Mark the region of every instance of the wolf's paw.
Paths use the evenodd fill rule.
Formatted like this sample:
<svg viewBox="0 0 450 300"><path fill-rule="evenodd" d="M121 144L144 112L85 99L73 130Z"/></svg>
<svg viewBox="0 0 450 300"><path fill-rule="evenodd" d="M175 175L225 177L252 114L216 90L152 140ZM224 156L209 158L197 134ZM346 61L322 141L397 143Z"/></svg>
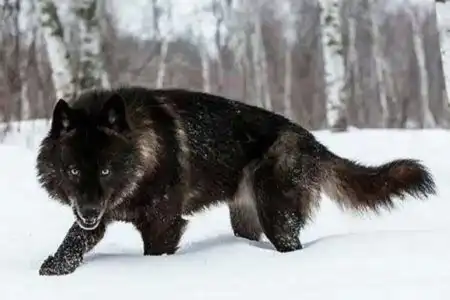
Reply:
<svg viewBox="0 0 450 300"><path fill-rule="evenodd" d="M54 256L50 255L42 264L39 271L39 275L45 276L56 275L66 275L74 272L81 263L81 259L72 260L68 260L64 258L58 258Z"/></svg>

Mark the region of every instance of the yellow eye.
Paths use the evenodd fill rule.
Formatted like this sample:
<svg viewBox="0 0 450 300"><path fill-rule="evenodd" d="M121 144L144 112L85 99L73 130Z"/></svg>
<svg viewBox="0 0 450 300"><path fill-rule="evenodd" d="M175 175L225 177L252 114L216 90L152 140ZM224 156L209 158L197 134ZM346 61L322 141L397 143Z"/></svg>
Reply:
<svg viewBox="0 0 450 300"><path fill-rule="evenodd" d="M110 169L106 168L105 168L101 170L101 174L102 176L106 176L110 175Z"/></svg>

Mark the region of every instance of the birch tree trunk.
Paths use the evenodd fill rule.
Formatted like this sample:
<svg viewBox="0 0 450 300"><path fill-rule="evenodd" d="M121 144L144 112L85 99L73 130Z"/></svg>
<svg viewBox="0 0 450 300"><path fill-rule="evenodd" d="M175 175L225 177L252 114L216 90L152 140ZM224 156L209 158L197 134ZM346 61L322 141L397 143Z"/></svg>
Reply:
<svg viewBox="0 0 450 300"><path fill-rule="evenodd" d="M370 9L371 27L371 31L373 43L372 42L373 49L372 51L374 55L374 67L376 75L375 80L375 84L378 88L381 108L381 122L380 127L384 128L388 126L389 114L389 110L387 98L385 75L386 71L385 69L384 56L381 45L381 36L379 26L378 17L379 13L378 9L377 4L379 0L369 0Z"/></svg>
<svg viewBox="0 0 450 300"><path fill-rule="evenodd" d="M100 26L100 21L98 17L97 10L98 0L78 0L76 1L71 1L72 7L72 11L75 16L79 31L80 43L80 56L78 72L78 80L79 90L82 91L86 89L97 88L104 86L107 87L109 86L106 73L104 69L101 57Z"/></svg>
<svg viewBox="0 0 450 300"><path fill-rule="evenodd" d="M254 49L249 44L249 40L252 38L246 33L244 33L242 38L241 49L240 48L242 70L243 84L243 99L254 99L254 102L250 104L252 104L261 107L263 106L261 99L257 94L255 89L252 90L251 87L252 87L250 78L251 70L251 61L248 54L248 48ZM256 80L255 77L257 76L253 76L254 80Z"/></svg>
<svg viewBox="0 0 450 300"><path fill-rule="evenodd" d="M447 100L450 104L450 2L449 1L442 3L443 2L436 3L436 11L437 15L438 27L440 32L440 36L442 56L442 60L445 79L446 85L447 96Z"/></svg>
<svg viewBox="0 0 450 300"><path fill-rule="evenodd" d="M281 42L284 43L284 71L283 94L282 101L283 115L288 118L293 120L294 118L292 99L293 87L292 89L293 73L293 49L297 40L296 24L297 18L293 12L296 8L291 2L287 1L285 3L285 8L281 16L283 19L282 25L283 23L284 40Z"/></svg>
<svg viewBox="0 0 450 300"><path fill-rule="evenodd" d="M270 91L270 85L268 79L268 73L267 58L262 36L262 30L261 25L262 27L260 16L260 12L258 11L255 16L255 33L256 39L255 43L258 48L257 54L258 52L258 63L260 64L261 76L262 91L263 101L265 109L270 110L272 109L272 105Z"/></svg>
<svg viewBox="0 0 450 300"><path fill-rule="evenodd" d="M20 72L19 74L20 80L19 78L20 86L20 101L18 111L19 120L27 120L31 118L31 105L29 97L28 88L27 71L30 64L31 57L31 53L27 51L26 56L21 59L19 63ZM19 24L16 25L19 27Z"/></svg>
<svg viewBox="0 0 450 300"><path fill-rule="evenodd" d="M426 65L426 60L423 41L422 33L420 28L421 20L421 12L416 11L417 7L412 6L408 8L412 19L411 21L413 32L413 42L414 50L416 54L420 79L421 110L422 116L421 124L423 128L432 128L436 126L436 122L431 111L430 107L428 89L429 84L428 79L429 81Z"/></svg>
<svg viewBox="0 0 450 300"><path fill-rule="evenodd" d="M110 87L114 80L115 75L110 74L115 72L110 71L115 69L114 64L110 59L112 51L110 48L111 42L108 43L108 41L114 33L114 29L111 25L111 17L109 14L107 0L98 0L96 17L98 21L99 44L100 52L102 53L100 58L101 62L102 71L101 80L101 85L104 87ZM108 68L108 61L114 66L109 66L109 71Z"/></svg>
<svg viewBox="0 0 450 300"><path fill-rule="evenodd" d="M164 86L164 81L166 73L166 62L169 44L169 41L165 37L162 42L158 69L156 87L159 88L163 88Z"/></svg>
<svg viewBox="0 0 450 300"><path fill-rule="evenodd" d="M252 54L255 76L255 94L257 98L257 102L262 104L261 106L271 111L272 107L268 77L268 71L266 57L265 47L263 42L261 16L260 17L262 4L260 1L254 1L253 4L247 4L247 12L251 16L252 24L251 24L253 31L251 36Z"/></svg>
<svg viewBox="0 0 450 300"><path fill-rule="evenodd" d="M0 84L0 92L5 92L4 96L8 99L0 112L0 116L2 117L2 121L21 120L25 117L22 110L27 99L27 95L25 93L27 84L26 81L26 71L30 55L24 56L22 50L26 36L19 23L20 15L24 13L21 0L10 0L3 4L0 3L0 12L2 13L1 28L2 35L0 37L0 74L2 81ZM20 123L18 129L20 132Z"/></svg>
<svg viewBox="0 0 450 300"><path fill-rule="evenodd" d="M213 5L212 3L213 9L213 14L215 18L215 29L214 38L217 55L216 59L217 63L217 75L216 92L220 94L223 92L224 78L224 74L222 54L223 54L222 39L221 27L225 21L225 16L227 15L226 10L229 9L226 4L223 3L223 0L214 0Z"/></svg>
<svg viewBox="0 0 450 300"><path fill-rule="evenodd" d="M30 102L28 96L28 84L26 81L22 81L21 94L21 98L20 115L22 120L26 120L30 119L31 115L31 107Z"/></svg>
<svg viewBox="0 0 450 300"><path fill-rule="evenodd" d="M262 70L260 62L260 45L261 45L258 40L256 33L252 33L251 36L252 54L254 74L254 81L255 85L254 89L255 91L254 95L256 99L256 102L259 107L264 107L264 103L262 93L262 87L263 83L262 76Z"/></svg>
<svg viewBox="0 0 450 300"><path fill-rule="evenodd" d="M156 29L155 27L155 33L157 34L157 38L161 46L158 69L157 73L156 88L163 88L165 80L166 74L166 70L167 66L166 66L169 47L170 40L168 36L162 36L158 24ZM168 23L172 23L172 9L171 5L172 5L171 1L167 1L167 17ZM157 8L156 3L157 2L153 1L153 12L156 18L157 12ZM159 15L157 21L154 22L159 23L160 17ZM168 25L171 26L171 24Z"/></svg>
<svg viewBox="0 0 450 300"><path fill-rule="evenodd" d="M340 18L340 14L341 0L319 0L322 7L321 17L322 37L322 43L324 55L326 76L327 112L327 120L329 126L334 127L340 118L340 114L344 111L344 106L341 95L344 85L344 69L342 37L342 32Z"/></svg>
<svg viewBox="0 0 450 300"><path fill-rule="evenodd" d="M69 58L69 54L64 41L64 29L59 18L57 8L52 0L38 0L39 8L40 21L48 55L52 71L52 79L56 95L56 100L61 98L70 99L74 96L75 90L75 82Z"/></svg>
<svg viewBox="0 0 450 300"><path fill-rule="evenodd" d="M354 125L358 123L361 108L357 100L362 93L360 84L358 79L361 75L359 70L358 61L358 53L356 45L357 35L357 29L356 14L354 13L356 4L358 3L349 1L345 3L345 19L342 20L345 22L345 28L343 25L342 29L345 29L345 42L343 42L343 46L345 46L343 58L344 58L344 82L343 99L342 103L346 105L343 107L342 116L344 118L339 118L338 123L343 123L339 127L343 129L350 125Z"/></svg>
<svg viewBox="0 0 450 300"><path fill-rule="evenodd" d="M210 71L210 67L209 56L207 52L206 46L203 42L202 45L202 49L200 50L201 60L202 69L202 73L203 91L207 93L211 92Z"/></svg>
<svg viewBox="0 0 450 300"><path fill-rule="evenodd" d="M292 63L292 50L290 46L291 45L286 45L285 60L285 70L284 87L283 104L284 112L284 116L288 118L292 118Z"/></svg>

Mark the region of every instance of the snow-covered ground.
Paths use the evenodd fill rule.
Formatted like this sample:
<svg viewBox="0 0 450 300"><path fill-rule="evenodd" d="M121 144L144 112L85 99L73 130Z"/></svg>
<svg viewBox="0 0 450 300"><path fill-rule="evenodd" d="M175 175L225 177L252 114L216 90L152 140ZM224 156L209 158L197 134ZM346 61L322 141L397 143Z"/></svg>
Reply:
<svg viewBox="0 0 450 300"><path fill-rule="evenodd" d="M17 299L136 299L286 299L378 299L450 299L450 158L450 133L438 130L428 131L387 131L367 130L336 134L317 132L318 138L340 154L369 163L380 163L390 159L406 156L421 159L429 166L437 181L438 195L425 202L410 200L393 212L362 217L340 211L330 200L324 198L323 204L314 221L300 234L306 249L297 252L282 254L275 252L268 242L254 243L232 236L226 207L217 207L193 219L183 239L180 252L173 256L145 257L140 254L142 249L138 233L128 224L118 224L108 229L105 239L87 256L84 264L71 275L63 277L38 277L38 269L43 260L57 248L73 219L70 210L48 200L43 190L36 183L34 167L36 143L42 135L42 130L32 135L27 128L22 128L22 133L8 138L0 148L0 188L2 192L0 217L0 300Z"/></svg>

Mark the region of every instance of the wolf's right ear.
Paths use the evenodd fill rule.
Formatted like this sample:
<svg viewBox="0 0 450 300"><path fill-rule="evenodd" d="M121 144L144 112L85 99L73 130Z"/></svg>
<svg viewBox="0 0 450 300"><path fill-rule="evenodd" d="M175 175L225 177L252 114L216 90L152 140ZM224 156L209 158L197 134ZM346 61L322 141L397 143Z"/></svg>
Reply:
<svg viewBox="0 0 450 300"><path fill-rule="evenodd" d="M128 120L127 115L125 104L122 98L119 94L114 94L106 101L101 111L99 121L99 125L113 130L117 132L123 132L129 130L130 128Z"/></svg>
<svg viewBox="0 0 450 300"><path fill-rule="evenodd" d="M51 133L52 137L56 138L73 128L73 122L71 117L72 115L72 110L69 105L64 99L60 99L55 106L53 112L51 128Z"/></svg>

